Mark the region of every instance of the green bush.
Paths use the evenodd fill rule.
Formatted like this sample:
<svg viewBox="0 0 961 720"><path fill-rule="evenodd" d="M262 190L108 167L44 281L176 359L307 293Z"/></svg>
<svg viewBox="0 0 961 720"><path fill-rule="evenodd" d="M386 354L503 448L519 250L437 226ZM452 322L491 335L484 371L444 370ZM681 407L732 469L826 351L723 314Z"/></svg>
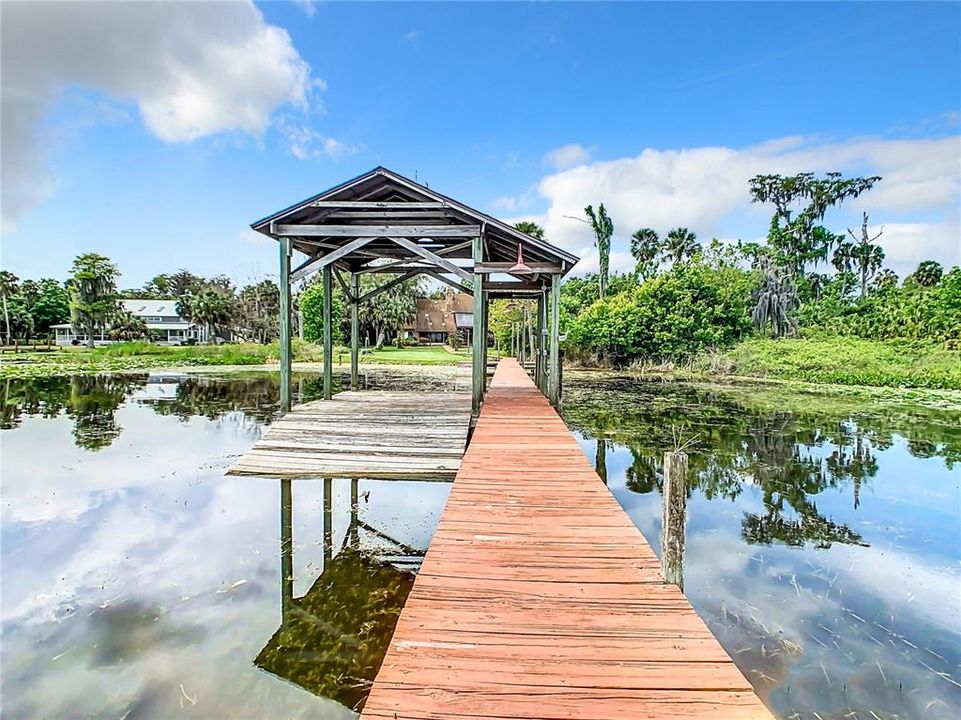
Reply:
<svg viewBox="0 0 961 720"><path fill-rule="evenodd" d="M750 332L751 295L757 281L755 274L730 266L714 266L703 261L676 264L671 271L604 300L595 301L571 320L568 329L569 350L574 358L598 360L620 365L635 360L661 361L685 359L706 349L730 345Z"/></svg>

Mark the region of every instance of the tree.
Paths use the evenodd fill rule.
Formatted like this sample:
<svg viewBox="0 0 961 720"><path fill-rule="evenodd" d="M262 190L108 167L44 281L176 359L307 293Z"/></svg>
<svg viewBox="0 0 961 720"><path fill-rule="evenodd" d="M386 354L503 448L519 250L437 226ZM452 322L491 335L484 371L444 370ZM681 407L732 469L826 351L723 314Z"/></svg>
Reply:
<svg viewBox="0 0 961 720"><path fill-rule="evenodd" d="M536 223L531 221L521 221L515 224L516 229L538 240L544 240L545 236L545 232L543 228Z"/></svg>
<svg viewBox="0 0 961 720"><path fill-rule="evenodd" d="M119 309L110 320L110 328L108 331L108 337L113 340L121 340L126 341L143 339L148 336L148 329L143 319L129 311L124 309Z"/></svg>
<svg viewBox="0 0 961 720"><path fill-rule="evenodd" d="M250 284L243 288L238 295L235 322L240 332L244 338L266 344L279 337L280 299L279 288L273 280L265 279L260 282Z"/></svg>
<svg viewBox="0 0 961 720"><path fill-rule="evenodd" d="M12 273L3 269L0 273L0 299L4 316L6 339L6 344L11 344L11 331L9 307L9 299L18 293L19 289L19 278Z"/></svg>
<svg viewBox="0 0 961 720"><path fill-rule="evenodd" d="M418 294L420 281L418 278L412 278L381 293L361 305L359 311L361 321L373 331L376 346L379 350L390 336L398 333L403 324L407 323L416 314L416 298ZM376 276L364 275L361 280L361 293L364 294L394 278L390 275Z"/></svg>
<svg viewBox="0 0 961 720"><path fill-rule="evenodd" d="M117 306L116 281L119 275L118 269L107 257L94 253L87 253L77 257L74 261L69 286L69 300L71 320L75 327L83 328L87 336L87 347L92 349L94 345L94 335L98 326L103 326L116 312Z"/></svg>
<svg viewBox="0 0 961 720"><path fill-rule="evenodd" d="M180 269L176 273L158 275L144 285L143 292L150 297L158 299L178 299L186 295L199 292L206 284L203 278L195 275L184 269Z"/></svg>
<svg viewBox="0 0 961 720"><path fill-rule="evenodd" d="M683 227L679 227L669 231L664 242L662 251L664 259L671 260L675 265L684 261L684 260L694 256L698 249L698 245L696 241L696 234Z"/></svg>
<svg viewBox="0 0 961 720"><path fill-rule="evenodd" d="M590 204L585 208L585 212L589 218L595 235L595 244L599 252L599 263L598 284L599 296L602 300L606 295L609 273L610 243L614 228L612 221L606 211L605 206L601 202L596 213Z"/></svg>
<svg viewBox="0 0 961 720"><path fill-rule="evenodd" d="M661 242L657 232L650 228L641 228L631 235L630 252L636 263L635 268L635 273L642 281L646 281L655 275L659 264L658 256L660 252Z"/></svg>
<svg viewBox="0 0 961 720"><path fill-rule="evenodd" d="M854 242L842 242L835 251L832 263L839 272L854 272L860 279L860 294L862 298L866 296L868 283L880 268L885 255L883 249L874 242L883 234L883 229L871 238L868 229L868 213L864 211L860 239L849 227L848 232Z"/></svg>
<svg viewBox="0 0 961 720"><path fill-rule="evenodd" d="M212 287L206 287L195 294L185 295L178 300L176 306L178 314L185 319L205 328L208 339L229 327L234 319L235 303L233 295Z"/></svg>
<svg viewBox="0 0 961 720"><path fill-rule="evenodd" d="M803 275L808 264L826 261L832 246L840 237L819 226L827 210L870 189L883 178L879 176L846 179L836 172L832 172L819 179L812 173L802 173L792 176L772 175L757 175L748 182L753 202L772 203L775 207L768 236L768 244L776 255L777 264L788 267L796 279Z"/></svg>
<svg viewBox="0 0 961 720"><path fill-rule="evenodd" d="M916 271L909 277L913 282L922 287L936 287L943 277L943 268L940 263L931 260L921 261Z"/></svg>
<svg viewBox="0 0 961 720"><path fill-rule="evenodd" d="M53 325L65 322L70 318L69 296L67 291L57 280L49 278L43 278L36 285L36 291L30 293L24 292L32 320L33 329L35 333L47 335Z"/></svg>
<svg viewBox="0 0 961 720"><path fill-rule="evenodd" d="M762 265L762 282L755 294L756 305L753 314L753 321L756 328L762 332L769 325L772 337L781 337L795 333L796 321L793 315L798 306L797 288L790 273L772 262L768 261Z"/></svg>
<svg viewBox="0 0 961 720"><path fill-rule="evenodd" d="M299 304L303 319L303 336L306 341L316 343L322 341L324 326L324 291L322 282L313 282L299 294ZM332 306L331 311L333 344L342 344L345 339L344 325L349 322L349 306L339 286L335 284L332 290Z"/></svg>

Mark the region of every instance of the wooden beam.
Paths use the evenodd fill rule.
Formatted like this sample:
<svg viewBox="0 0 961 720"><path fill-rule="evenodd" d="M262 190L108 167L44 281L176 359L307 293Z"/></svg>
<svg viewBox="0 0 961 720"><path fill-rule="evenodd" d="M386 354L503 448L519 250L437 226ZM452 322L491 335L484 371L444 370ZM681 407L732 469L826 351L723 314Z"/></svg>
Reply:
<svg viewBox="0 0 961 720"><path fill-rule="evenodd" d="M359 273L352 273L351 276L351 334L351 390L359 390L359 352L360 348L359 333L360 277Z"/></svg>
<svg viewBox="0 0 961 720"><path fill-rule="evenodd" d="M435 270L428 269L423 271L427 275L452 287L455 289L468 294L472 294L472 288L444 276Z"/></svg>
<svg viewBox="0 0 961 720"><path fill-rule="evenodd" d="M387 290L423 272L421 269L414 269L398 277L393 279L361 296L358 300L359 303L369 300Z"/></svg>
<svg viewBox="0 0 961 720"><path fill-rule="evenodd" d="M336 220L345 219L389 219L393 218L404 219L443 219L452 217L447 210L410 210L405 208L393 210L335 210L326 216Z"/></svg>
<svg viewBox="0 0 961 720"><path fill-rule="evenodd" d="M370 265L369 261L363 268L364 271L377 272L385 272L392 268L403 265L411 261L408 257L385 264L379 265ZM464 249L470 248L473 242L469 240L447 247L434 250L436 255L445 257ZM392 270L396 272L401 270Z"/></svg>
<svg viewBox="0 0 961 720"><path fill-rule="evenodd" d="M447 272L457 275L465 280L471 280L471 274L466 270L455 265L437 254L410 241L404 238L395 237L391 240L400 246L442 268Z"/></svg>
<svg viewBox="0 0 961 720"><path fill-rule="evenodd" d="M483 288L484 278L480 273L473 273L473 293L472 360L472 415L479 416L486 384L486 367L484 363L484 354L481 342L482 322L485 300ZM473 243L473 258L475 266L483 260L483 234L479 233Z"/></svg>
<svg viewBox="0 0 961 720"><path fill-rule="evenodd" d="M298 267L298 269L291 274L291 282L295 282L318 270L322 269L334 262L348 255L358 249L371 242L372 238L364 237L355 240L321 257L309 260Z"/></svg>
<svg viewBox="0 0 961 720"><path fill-rule="evenodd" d="M328 200L326 201L315 201L310 203L310 207L325 208L364 209L443 209L452 207L448 204L443 202L409 202L387 201L344 201Z"/></svg>
<svg viewBox="0 0 961 720"><path fill-rule="evenodd" d="M334 266L333 276L337 281L348 300L353 300L354 296L352 295L351 290L338 268Z"/></svg>
<svg viewBox="0 0 961 720"><path fill-rule="evenodd" d="M324 300L323 317L324 321L323 330L323 395L325 400L330 400L332 396L333 337L332 290L333 281L332 274L333 269L330 263L323 267L323 292Z"/></svg>
<svg viewBox="0 0 961 720"><path fill-rule="evenodd" d="M548 376L548 398L554 406L558 406L561 392L560 383L559 318L561 274L554 274L551 278L550 288L549 343Z"/></svg>
<svg viewBox="0 0 961 720"><path fill-rule="evenodd" d="M547 303L545 291L543 287L538 291L536 311L537 310L535 346L536 353L535 364L535 383L542 393L546 390L544 386L545 370L545 336L547 328Z"/></svg>
<svg viewBox="0 0 961 720"><path fill-rule="evenodd" d="M516 263L510 262L485 262L475 265L474 271L481 274L506 273ZM563 272L563 267L559 264L544 262L536 262L532 261L526 263L532 272L531 274L541 273L552 274Z"/></svg>
<svg viewBox="0 0 961 720"><path fill-rule="evenodd" d="M291 250L291 241L289 237L281 237L279 242L280 264L279 268L280 294L280 406L281 412L289 412L291 408L291 292L290 254Z"/></svg>
<svg viewBox="0 0 961 720"><path fill-rule="evenodd" d="M537 291L541 288L538 284L531 283L504 281L495 281L487 280L485 283L485 289L490 290L506 291L521 290L528 290Z"/></svg>
<svg viewBox="0 0 961 720"><path fill-rule="evenodd" d="M382 237L391 238L402 237L427 238L468 237L479 232L479 225L443 225L439 226L427 225L423 226L405 225L295 225L275 225L274 230L277 234L308 237Z"/></svg>

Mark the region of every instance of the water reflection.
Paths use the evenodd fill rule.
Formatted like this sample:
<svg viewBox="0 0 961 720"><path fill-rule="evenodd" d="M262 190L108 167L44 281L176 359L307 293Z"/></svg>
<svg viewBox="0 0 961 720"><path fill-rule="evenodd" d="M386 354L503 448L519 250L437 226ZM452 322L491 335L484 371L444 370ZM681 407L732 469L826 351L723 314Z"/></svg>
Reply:
<svg viewBox="0 0 961 720"><path fill-rule="evenodd" d="M269 378L246 374L240 378L142 375L1 383L4 412L0 571L3 651L0 655L0 716L14 720L85 717L268 718L351 718L368 668L375 665L374 632L357 625L361 610L336 604L366 601L359 588L370 590L366 610L391 618L395 592L417 567L416 550L427 547L450 488L447 483L407 481L297 481L283 504L277 480L223 477L226 470L272 417ZM321 672L321 665L301 662L292 671L264 648L274 637L288 648L282 609L286 603L335 624L343 641L368 633L371 654L341 659L349 669L343 696L300 675ZM397 389L428 381L397 373L378 375L375 383ZM310 653L314 625L297 629ZM96 441L77 444L78 420L81 439L89 429ZM312 381L305 375L302 392L309 397ZM285 522L277 523L285 504L290 510ZM290 550L281 568L282 540Z"/></svg>
<svg viewBox="0 0 961 720"><path fill-rule="evenodd" d="M321 573L303 596L294 597L292 509L291 480L281 480L280 524L281 530L281 625L255 659L256 665L317 695L333 699L352 710L361 709L385 654L398 617L413 584L415 570L424 554L423 550L411 547L361 519L358 492L358 479L351 480L349 519L341 546L333 552L333 502L332 479L324 479L323 520L323 564ZM396 549L376 551L365 547L362 538L366 533Z"/></svg>
<svg viewBox="0 0 961 720"><path fill-rule="evenodd" d="M685 593L771 709L781 718L961 718L961 495L957 463L961 457L961 412L890 403L875 406L862 400L794 393L785 388L703 386L574 373L568 379L564 416L581 437L586 452L601 455L611 491L664 560L671 553L664 538L664 455L680 438L697 440L689 455L685 489L687 525L684 545L682 571Z"/></svg>
<svg viewBox="0 0 961 720"><path fill-rule="evenodd" d="M199 416L214 420L235 412L243 412L245 418L267 425L280 413L278 373L250 372L223 376L203 376L169 373L106 375L83 375L30 379L8 379L0 383L0 429L9 430L19 426L24 418L36 416L50 419L64 413L73 420L73 434L77 447L91 452L108 447L120 437L123 429L116 416L118 409L129 399L153 409L159 415L170 416L186 421ZM406 371L394 369L370 369L361 374L361 388L370 390L403 388L409 390L452 389L455 381L452 368L433 368L428 371ZM293 399L296 404L322 398L322 378L314 374L295 373L293 379ZM334 376L335 392L349 382L349 375Z"/></svg>

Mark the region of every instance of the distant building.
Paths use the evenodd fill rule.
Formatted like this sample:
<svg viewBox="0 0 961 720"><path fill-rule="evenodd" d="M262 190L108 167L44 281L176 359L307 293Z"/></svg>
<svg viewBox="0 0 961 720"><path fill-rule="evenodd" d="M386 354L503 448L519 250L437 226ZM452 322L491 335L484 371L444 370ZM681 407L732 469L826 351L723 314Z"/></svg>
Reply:
<svg viewBox="0 0 961 720"><path fill-rule="evenodd" d="M180 317L176 311L176 300L159 300L121 299L120 304L123 309L142 319L146 325L151 338L160 344L177 345L192 339L201 342L206 341L206 330ZM70 322L53 326L55 333L55 340L58 345L83 344L87 342L86 333L80 328L75 328ZM94 337L95 344L106 344L112 342L108 337L108 328L100 328Z"/></svg>
<svg viewBox="0 0 961 720"><path fill-rule="evenodd" d="M438 299L420 298L416 300L416 315L403 329L403 338L415 338L421 342L442 344L449 343L454 335L460 335L461 339L466 342L470 340L473 327L473 298L470 294L456 292L452 289L447 289L444 296Z"/></svg>

